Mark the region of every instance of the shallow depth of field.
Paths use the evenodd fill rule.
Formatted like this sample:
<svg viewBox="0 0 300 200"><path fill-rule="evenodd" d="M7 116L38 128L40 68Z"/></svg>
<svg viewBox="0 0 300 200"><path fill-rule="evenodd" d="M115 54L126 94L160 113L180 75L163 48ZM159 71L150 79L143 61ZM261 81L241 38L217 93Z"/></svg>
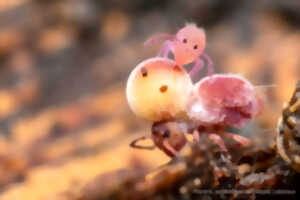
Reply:
<svg viewBox="0 0 300 200"><path fill-rule="evenodd" d="M174 33L188 22L193 22L206 29L207 39L207 52L212 59L217 73L239 73L256 85L266 85L275 84L277 87L257 88L265 103L264 112L240 132L250 138L256 135L257 144L267 145L273 142L278 118L281 114L282 104L290 98L300 74L300 4L299 0L281 1L220 1L214 0L200 1L188 0L184 1L160 0L51 0L0 0L0 200L68 199L89 182L100 175L122 169L156 168L170 160L161 150L146 151L129 148L129 143L138 136L150 134L151 124L138 118L130 111L125 98L126 81L130 72L139 62L156 55L161 43L145 48L142 43L153 34L166 32ZM198 78L202 77L206 72L201 72ZM106 181L117 181L108 177Z"/></svg>

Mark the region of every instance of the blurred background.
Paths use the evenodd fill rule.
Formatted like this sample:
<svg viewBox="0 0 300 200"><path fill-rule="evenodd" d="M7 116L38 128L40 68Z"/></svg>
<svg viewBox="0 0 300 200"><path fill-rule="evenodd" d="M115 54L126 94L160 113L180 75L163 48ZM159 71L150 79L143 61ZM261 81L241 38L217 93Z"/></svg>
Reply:
<svg viewBox="0 0 300 200"><path fill-rule="evenodd" d="M67 191L77 191L88 182L99 175L121 169L155 168L167 162L169 158L159 151L144 151L129 148L128 144L136 137L149 134L151 124L138 118L130 111L125 98L126 80L131 70L140 62L147 58L155 56L161 44L145 48L142 43L155 33L174 33L188 22L193 22L207 30L207 52L214 62L217 73L238 73L243 75L256 85L277 84L276 88L257 88L264 97L266 107L260 118L245 128L246 136L257 135L261 138L270 138L266 143L271 143L274 136L277 122L283 102L289 99L300 75L300 4L298 0L229 1L215 0L200 1L188 0L18 0L0 0L0 199L65 199L68 195Z"/></svg>

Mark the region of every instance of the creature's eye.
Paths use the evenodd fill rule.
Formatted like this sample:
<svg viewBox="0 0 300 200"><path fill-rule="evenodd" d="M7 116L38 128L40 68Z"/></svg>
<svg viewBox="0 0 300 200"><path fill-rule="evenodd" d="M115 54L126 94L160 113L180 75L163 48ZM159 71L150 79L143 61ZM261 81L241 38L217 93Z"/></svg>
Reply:
<svg viewBox="0 0 300 200"><path fill-rule="evenodd" d="M187 43L187 39L184 38L183 41L183 43Z"/></svg>
<svg viewBox="0 0 300 200"><path fill-rule="evenodd" d="M198 45L194 45L194 47L193 47L195 50L198 49Z"/></svg>
<svg viewBox="0 0 300 200"><path fill-rule="evenodd" d="M170 131L167 129L163 131L163 137L166 138L170 136Z"/></svg>

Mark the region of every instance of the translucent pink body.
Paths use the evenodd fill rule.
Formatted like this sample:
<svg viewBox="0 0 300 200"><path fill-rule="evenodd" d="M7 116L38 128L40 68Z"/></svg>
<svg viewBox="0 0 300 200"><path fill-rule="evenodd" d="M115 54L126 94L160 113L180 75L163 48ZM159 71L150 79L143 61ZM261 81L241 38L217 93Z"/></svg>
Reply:
<svg viewBox="0 0 300 200"><path fill-rule="evenodd" d="M247 122L261 112L262 108L262 102L256 95L253 85L239 75L214 75L213 76L205 78L198 82L195 86L191 96L191 101L187 109L188 115L195 121L205 124L222 124L226 126L242 127Z"/></svg>
<svg viewBox="0 0 300 200"><path fill-rule="evenodd" d="M213 69L213 64L210 58L206 55L204 51L206 43L206 38L204 30L200 28L193 24L188 24L177 32L176 35L164 34L157 35L151 38L145 42L145 46L150 45L159 40L165 40L164 44L158 54L158 56L164 57L168 57L168 56L171 51L173 53L176 64L180 65L180 66L194 62L194 65L189 75L193 76L199 71L203 68L204 63L201 59L200 56L204 57L207 61L208 75L212 75L214 70Z"/></svg>

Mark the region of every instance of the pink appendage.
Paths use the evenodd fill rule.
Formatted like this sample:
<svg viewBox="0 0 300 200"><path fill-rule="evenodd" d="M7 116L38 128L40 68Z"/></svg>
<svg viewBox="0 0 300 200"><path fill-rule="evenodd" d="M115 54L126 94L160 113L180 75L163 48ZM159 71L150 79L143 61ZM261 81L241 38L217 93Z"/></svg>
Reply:
<svg viewBox="0 0 300 200"><path fill-rule="evenodd" d="M162 47L158 53L157 56L160 57L168 58L169 52L171 51L174 55L174 47L172 41L168 40L166 41L165 41Z"/></svg>
<svg viewBox="0 0 300 200"><path fill-rule="evenodd" d="M201 71L204 65L204 62L200 59L202 58L197 58L194 64L194 65L189 73L190 77L196 76L194 75L196 74L200 71Z"/></svg>
<svg viewBox="0 0 300 200"><path fill-rule="evenodd" d="M208 76L210 76L214 74L214 72L213 63L211 59L207 54L203 52L201 55L202 56L207 60L207 64Z"/></svg>
<svg viewBox="0 0 300 200"><path fill-rule="evenodd" d="M193 130L193 137L196 142L200 142L199 132L195 130L194 132Z"/></svg>
<svg viewBox="0 0 300 200"><path fill-rule="evenodd" d="M252 143L251 142L248 138L235 134L227 132L223 132L225 133L222 133L222 136L235 140L237 142L242 146L248 146Z"/></svg>
<svg viewBox="0 0 300 200"><path fill-rule="evenodd" d="M219 135L215 134L211 133L213 134L209 134L209 136L208 136L210 140L211 140L220 146L221 150L224 152L228 152L228 151L225 145L223 140Z"/></svg>
<svg viewBox="0 0 300 200"><path fill-rule="evenodd" d="M171 34L159 34L154 36L153 36L145 42L144 41L144 46L147 46L152 45L158 41L161 40L174 40L175 38L175 36Z"/></svg>
<svg viewBox="0 0 300 200"><path fill-rule="evenodd" d="M164 139L163 141L163 145L167 150L173 154L173 156L177 157L179 154L177 150L172 147L169 143L167 139Z"/></svg>
<svg viewBox="0 0 300 200"><path fill-rule="evenodd" d="M194 65L189 73L190 76L192 77L196 75L199 71L201 71L204 65L204 64L203 60L200 57L195 60ZM202 53L201 56L203 56L207 61L207 66L208 76L210 76L214 74L213 63L210 58L209 56L204 53Z"/></svg>

